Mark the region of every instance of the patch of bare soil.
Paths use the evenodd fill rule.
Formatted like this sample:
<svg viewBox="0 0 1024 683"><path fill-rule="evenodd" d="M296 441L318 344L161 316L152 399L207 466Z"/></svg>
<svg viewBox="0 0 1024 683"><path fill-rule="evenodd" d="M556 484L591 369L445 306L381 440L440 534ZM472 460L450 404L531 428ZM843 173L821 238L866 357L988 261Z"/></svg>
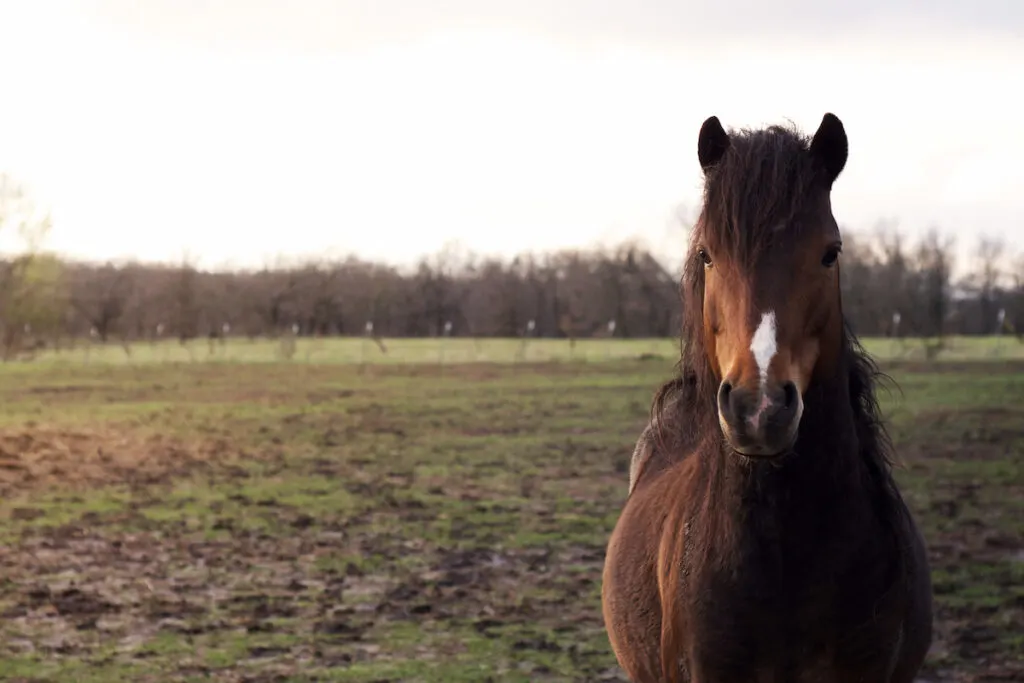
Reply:
<svg viewBox="0 0 1024 683"><path fill-rule="evenodd" d="M166 525L130 533L108 526L73 524L25 536L17 547L0 553L0 571L9 581L1 617L16 636L0 649L57 659L93 657L99 648L115 646L114 658L123 665L142 664L167 654L155 654L148 643L175 641L188 648L165 661L170 681L193 675L219 680L239 680L240 668L209 664L192 650L234 638L266 680L369 662L387 663L394 656L438 664L467 653L467 636L494 642L511 667L531 662L530 681L568 680L545 663L544 657L568 658L577 674L572 680L625 681L610 661L599 611L593 609L605 551L602 545L566 544L557 547L503 548L473 544L458 546L426 542L407 530L438 517L439 511L418 502L381 495L378 506L343 522L292 508L272 498L242 502L272 512L287 533L241 529L235 525L255 512L213 523L230 533L214 538ZM403 627L416 629L417 637L397 652L389 634ZM378 494L389 486L379 480L372 485ZM479 531L469 525L467 540ZM61 570L73 564L73 575Z"/></svg>
<svg viewBox="0 0 1024 683"><path fill-rule="evenodd" d="M175 437L152 434L141 434L109 428L105 429L36 427L0 431L0 499L48 488L84 488L107 484L147 485L237 456L238 450L223 440L190 443Z"/></svg>

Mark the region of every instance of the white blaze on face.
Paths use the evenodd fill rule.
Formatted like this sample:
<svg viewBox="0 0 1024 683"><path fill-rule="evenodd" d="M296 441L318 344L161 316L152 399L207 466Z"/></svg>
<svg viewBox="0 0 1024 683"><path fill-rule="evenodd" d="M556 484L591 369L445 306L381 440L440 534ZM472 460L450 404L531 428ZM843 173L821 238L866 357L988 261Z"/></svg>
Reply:
<svg viewBox="0 0 1024 683"><path fill-rule="evenodd" d="M762 314L760 323L752 338L750 349L753 354L759 370L761 389L766 385L769 366L777 351L776 328L775 314L772 310Z"/></svg>

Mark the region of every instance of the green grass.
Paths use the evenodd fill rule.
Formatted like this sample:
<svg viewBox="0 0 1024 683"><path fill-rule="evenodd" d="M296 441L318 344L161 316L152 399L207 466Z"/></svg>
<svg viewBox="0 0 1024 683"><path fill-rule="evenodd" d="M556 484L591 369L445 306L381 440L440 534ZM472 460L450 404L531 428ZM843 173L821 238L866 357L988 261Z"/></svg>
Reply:
<svg viewBox="0 0 1024 683"><path fill-rule="evenodd" d="M158 363L136 351L131 363L93 353L89 363L53 357L0 367L0 543L0 680L45 681L516 681L621 680L601 622L599 591L605 543L625 497L629 454L647 415L653 390L671 371L675 352L670 341L580 342L575 350L590 362L439 364L431 356L438 340L394 342L387 363L360 368L350 353L360 340L324 342L324 356L275 363L270 343L228 342L253 354L226 362ZM888 367L904 392L881 396L904 466L898 477L929 542L937 590L936 646L927 665L932 678L972 681L983 675L1024 675L1024 410L1024 363L992 362L912 362ZM564 341L536 342L532 352L558 360ZM483 351L515 354L516 341L484 341ZM983 341L970 341L974 359L989 359ZM469 353L473 341L449 340Z"/></svg>
<svg viewBox="0 0 1024 683"><path fill-rule="evenodd" d="M671 358L678 356L678 339L580 339L572 346L567 339L543 339L445 338L385 339L386 353L382 353L372 341L358 337L304 338L295 339L294 350L289 359L281 356L285 342L263 339L230 338L223 343L197 339L183 346L176 341L131 343L129 355L118 343L92 343L80 340L73 347L58 351L47 351L34 356L33 365L145 365L182 362L264 364L289 360L294 363L333 364L404 364L521 363L574 360L595 362L634 359L644 355ZM1011 336L997 337L954 337L947 339L947 347L937 358L941 361L1024 359L1024 345ZM868 338L863 341L867 349L879 359L915 360L925 358L924 345L935 340L912 339L897 341L881 338Z"/></svg>

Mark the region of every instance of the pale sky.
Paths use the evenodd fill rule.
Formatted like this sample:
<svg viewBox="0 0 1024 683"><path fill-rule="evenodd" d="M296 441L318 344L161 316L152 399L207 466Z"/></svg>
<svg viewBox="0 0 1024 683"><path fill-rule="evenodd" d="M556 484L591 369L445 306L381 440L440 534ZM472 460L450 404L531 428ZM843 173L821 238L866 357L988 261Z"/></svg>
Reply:
<svg viewBox="0 0 1024 683"><path fill-rule="evenodd" d="M23 181L55 221L47 246L71 257L176 260L188 249L205 265L257 266L278 256L341 255L350 253L403 265L454 240L482 255L507 255L640 237L671 262L684 246L673 218L679 205L696 208L701 180L696 154L696 133L705 117L716 114L728 128L791 120L812 133L826 110L843 119L850 139L850 160L833 193L836 218L849 230L869 230L881 219L896 219L911 234L934 224L953 233L969 249L978 230L1003 235L1012 245L1024 245L1024 4L1016 0L860 0L856 2L720 0L221 0L0 0L0 169Z"/></svg>

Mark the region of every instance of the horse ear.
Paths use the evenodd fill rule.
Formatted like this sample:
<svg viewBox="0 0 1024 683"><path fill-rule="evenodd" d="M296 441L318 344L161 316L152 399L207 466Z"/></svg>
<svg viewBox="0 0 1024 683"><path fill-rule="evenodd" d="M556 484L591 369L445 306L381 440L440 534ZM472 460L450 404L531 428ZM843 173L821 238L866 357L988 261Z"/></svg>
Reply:
<svg viewBox="0 0 1024 683"><path fill-rule="evenodd" d="M831 113L826 113L823 118L810 144L810 151L822 164L828 176L830 186L844 169L848 156L848 139L843 125L839 118Z"/></svg>
<svg viewBox="0 0 1024 683"><path fill-rule="evenodd" d="M712 116L705 120L700 129L698 140L698 159L702 169L705 173L718 163L730 145L730 138L722 126L717 116Z"/></svg>

